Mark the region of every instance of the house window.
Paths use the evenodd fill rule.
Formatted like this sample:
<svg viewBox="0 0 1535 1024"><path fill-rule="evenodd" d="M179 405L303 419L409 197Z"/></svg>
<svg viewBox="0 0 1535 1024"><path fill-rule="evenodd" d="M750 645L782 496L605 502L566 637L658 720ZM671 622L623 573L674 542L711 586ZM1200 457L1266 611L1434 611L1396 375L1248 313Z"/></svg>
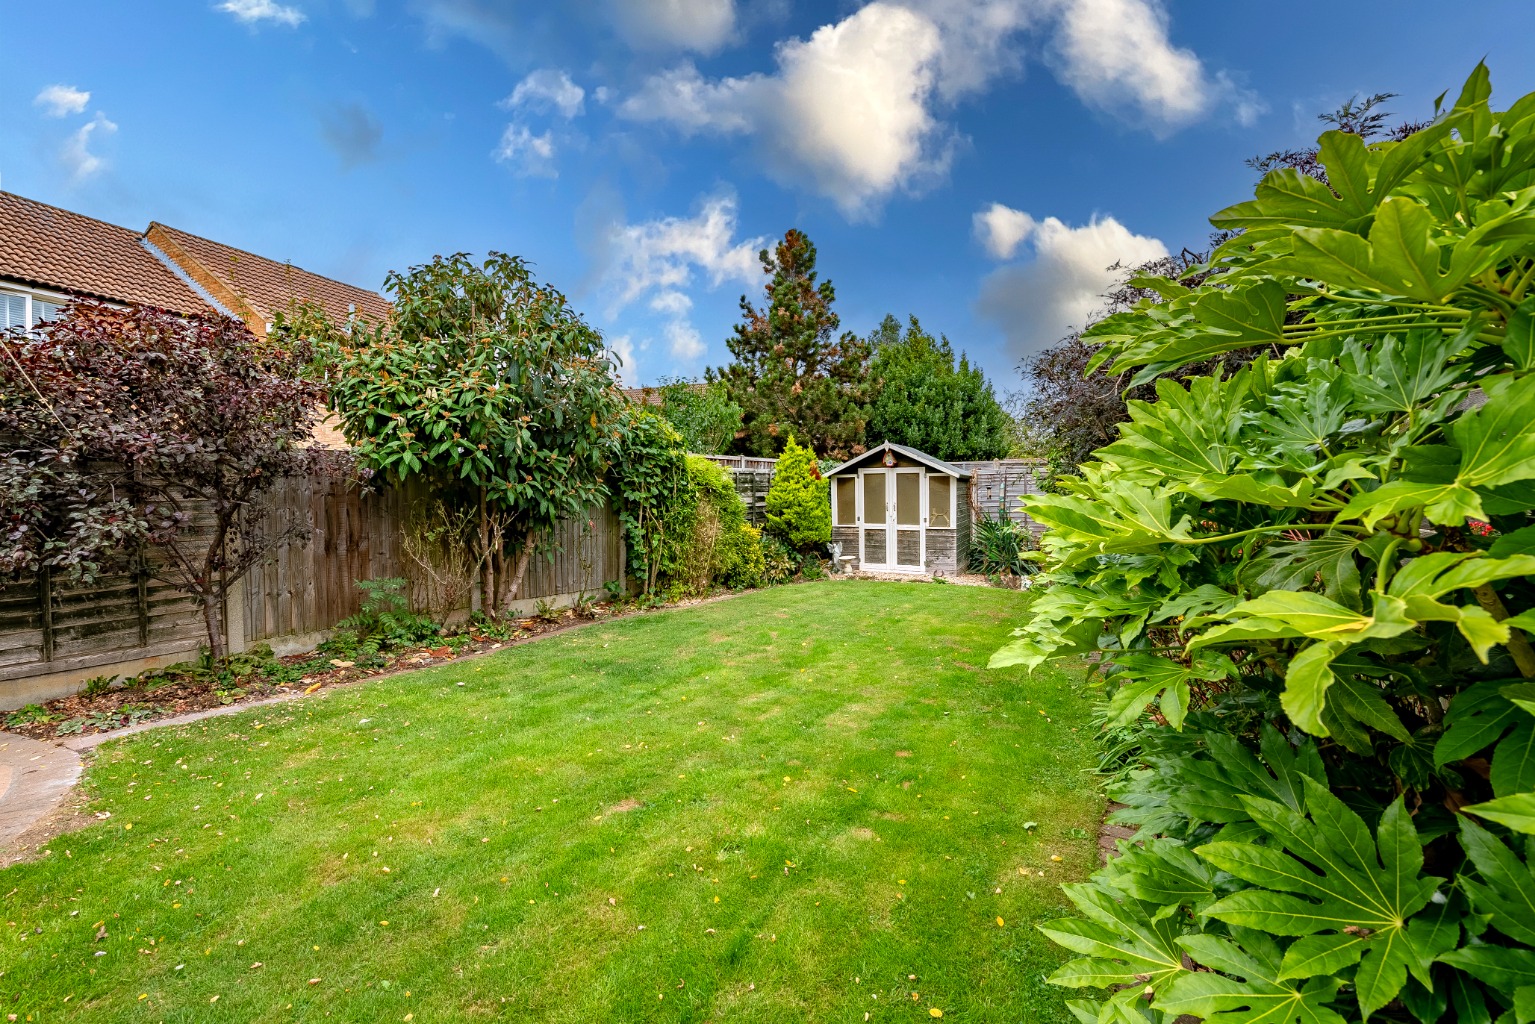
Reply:
<svg viewBox="0 0 1535 1024"><path fill-rule="evenodd" d="M56 319L65 306L63 300L24 293L0 291L0 330L19 329L30 329L45 321Z"/></svg>

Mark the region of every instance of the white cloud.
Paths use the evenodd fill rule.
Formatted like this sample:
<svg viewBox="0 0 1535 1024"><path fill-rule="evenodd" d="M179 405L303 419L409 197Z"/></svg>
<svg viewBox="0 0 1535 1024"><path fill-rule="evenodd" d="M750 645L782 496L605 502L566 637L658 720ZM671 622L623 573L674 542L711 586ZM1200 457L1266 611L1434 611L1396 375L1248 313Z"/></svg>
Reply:
<svg viewBox="0 0 1535 1024"><path fill-rule="evenodd" d="M61 149L60 158L74 181L78 182L94 175L106 166L105 160L91 151L90 146L96 134L111 135L117 131L117 125L98 112L92 120L70 135Z"/></svg>
<svg viewBox="0 0 1535 1024"><path fill-rule="evenodd" d="M59 118L72 114L82 113L90 101L91 93L68 85L57 84L48 86L39 92L34 100L34 105L43 109L48 116Z"/></svg>
<svg viewBox="0 0 1535 1024"><path fill-rule="evenodd" d="M568 120L583 112L585 92L562 70L545 68L533 71L522 80L501 104L508 109L529 109L543 113L556 112Z"/></svg>
<svg viewBox="0 0 1535 1024"><path fill-rule="evenodd" d="M948 135L927 107L935 85L941 42L936 24L916 11L875 1L838 23L821 27L806 40L790 39L777 47L777 73L707 81L688 63L654 77L618 108L621 114L634 120L670 122L686 132L749 133L758 136L769 171L784 181L804 181L836 202L850 217L863 215L890 193L945 170L948 162Z"/></svg>
<svg viewBox="0 0 1535 1024"><path fill-rule="evenodd" d="M977 238L993 258L1000 260L1011 259L1021 244L1036 227L1038 223L1029 214L1006 206L1000 203L993 203L990 207L973 215L973 229Z"/></svg>
<svg viewBox="0 0 1535 1024"><path fill-rule="evenodd" d="M679 316L686 313L691 309L693 304L691 298L684 293L673 290L666 290L656 294L649 300L649 307L655 311Z"/></svg>
<svg viewBox="0 0 1535 1024"><path fill-rule="evenodd" d="M1248 123L1263 109L1256 97L1237 88L1225 72L1210 73L1197 55L1170 42L1168 18L1159 0L873 0L839 22L822 26L806 39L788 39L775 48L776 71L707 79L688 61L650 77L617 107L621 116L637 121L669 124L683 132L751 136L758 145L764 167L781 182L803 184L834 200L849 217L867 216L896 191L916 191L945 174L956 135L943 116L946 108L1023 68L1026 40L1037 37L1055 75L1085 102L1162 136L1228 104L1239 122Z"/></svg>
<svg viewBox="0 0 1535 1024"><path fill-rule="evenodd" d="M252 24L267 21L294 27L306 20L306 15L296 7L283 5L271 0L226 0L217 5L217 9L230 14L243 23Z"/></svg>
<svg viewBox="0 0 1535 1024"><path fill-rule="evenodd" d="M1063 5L1053 51L1056 75L1089 105L1126 117L1145 116L1149 129L1161 135L1207 116L1218 105L1229 100L1235 104L1237 120L1247 124L1257 114L1257 100L1237 89L1226 74L1209 75L1199 57L1191 50L1173 45L1169 37L1169 19L1159 0L1069 0ZM1120 111L1126 104L1138 109L1132 113Z"/></svg>
<svg viewBox="0 0 1535 1024"><path fill-rule="evenodd" d="M555 148L551 132L547 131L535 136L526 126L513 123L507 126L493 155L497 161L512 166L515 172L525 177L557 177L558 173L554 163Z"/></svg>
<svg viewBox="0 0 1535 1024"><path fill-rule="evenodd" d="M731 280L749 286L762 278L757 253L768 244L764 237L736 240L737 202L728 194L704 199L694 217L667 217L636 224L617 222L607 230L600 260L601 284L609 299L608 317L616 317L623 309L643 299L651 310L667 318L662 329L672 358L685 362L697 361L707 352L706 344L687 316L694 305L685 290L701 277L711 289Z"/></svg>
<svg viewBox="0 0 1535 1024"><path fill-rule="evenodd" d="M751 284L761 275L756 253L767 244L763 237L734 242L737 220L737 202L732 195L719 195L704 201L698 213L691 218L668 217L637 224L614 224L606 239L607 264L604 275L612 300L613 313L649 293L675 292L692 284L695 271L701 271L713 288L730 279Z"/></svg>
<svg viewBox="0 0 1535 1024"><path fill-rule="evenodd" d="M1166 247L1159 239L1135 234L1111 216L1095 220L1084 226L1072 227L1052 216L1036 222L1027 236L1032 244L1034 259L997 268L983 281L977 305L978 314L997 323L1004 330L1013 357L1029 357L1085 326L1090 315L1104 306L1104 294L1122 278L1122 273L1108 269L1117 263L1129 267L1169 255Z"/></svg>
<svg viewBox="0 0 1535 1024"><path fill-rule="evenodd" d="M665 330L669 345L669 352L676 359L688 362L695 361L703 356L707 349L699 333L689 322L682 320L674 320L667 324Z"/></svg>
<svg viewBox="0 0 1535 1024"><path fill-rule="evenodd" d="M645 49L688 50L708 54L716 51L734 36L736 25L735 0L614 0L613 10L620 32L635 47Z"/></svg>

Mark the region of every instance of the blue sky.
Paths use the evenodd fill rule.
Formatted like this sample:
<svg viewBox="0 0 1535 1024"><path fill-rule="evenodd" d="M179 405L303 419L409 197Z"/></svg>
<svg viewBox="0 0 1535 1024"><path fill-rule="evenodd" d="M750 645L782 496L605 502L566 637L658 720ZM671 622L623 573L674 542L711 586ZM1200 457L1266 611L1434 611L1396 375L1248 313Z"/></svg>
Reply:
<svg viewBox="0 0 1535 1024"><path fill-rule="evenodd" d="M1020 386L1016 364L1083 320L1106 283L1106 265L1201 243L1207 215L1251 191L1245 157L1313 139L1316 115L1356 93L1398 92L1390 110L1422 117L1485 56L1502 104L1535 88L1527 41L1535 34L1535 4L1394 2L1180 3L1151 0L881 0L871 3L780 0L581 0L557 4L488 0L200 0L6 4L7 55L0 69L0 188L141 230L152 219L371 288L385 273L448 251L498 249L526 256L604 332L638 384L722 364L741 293L761 294L755 250L793 225L813 238L846 328L867 333L885 313L914 314L984 366L1004 393Z"/></svg>

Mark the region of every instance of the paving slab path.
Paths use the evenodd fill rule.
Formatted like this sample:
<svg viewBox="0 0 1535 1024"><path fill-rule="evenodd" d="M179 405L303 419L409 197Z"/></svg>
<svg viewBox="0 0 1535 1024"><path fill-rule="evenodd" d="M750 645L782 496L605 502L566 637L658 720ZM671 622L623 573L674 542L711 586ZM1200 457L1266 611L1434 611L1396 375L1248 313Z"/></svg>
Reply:
<svg viewBox="0 0 1535 1024"><path fill-rule="evenodd" d="M36 822L52 812L62 803L80 777L82 764L78 751L50 742L42 742L14 734L0 733L0 860L23 833Z"/></svg>

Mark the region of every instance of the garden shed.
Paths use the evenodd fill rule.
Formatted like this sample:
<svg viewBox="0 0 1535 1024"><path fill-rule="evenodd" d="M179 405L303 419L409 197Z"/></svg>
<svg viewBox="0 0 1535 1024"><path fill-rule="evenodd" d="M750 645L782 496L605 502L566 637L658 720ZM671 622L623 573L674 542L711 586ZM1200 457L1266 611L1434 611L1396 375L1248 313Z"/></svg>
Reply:
<svg viewBox="0 0 1535 1024"><path fill-rule="evenodd" d="M955 575L968 564L971 521L969 503L970 471L942 461L910 447L887 442L828 471L832 509L833 542L840 545L844 562L865 570Z"/></svg>

